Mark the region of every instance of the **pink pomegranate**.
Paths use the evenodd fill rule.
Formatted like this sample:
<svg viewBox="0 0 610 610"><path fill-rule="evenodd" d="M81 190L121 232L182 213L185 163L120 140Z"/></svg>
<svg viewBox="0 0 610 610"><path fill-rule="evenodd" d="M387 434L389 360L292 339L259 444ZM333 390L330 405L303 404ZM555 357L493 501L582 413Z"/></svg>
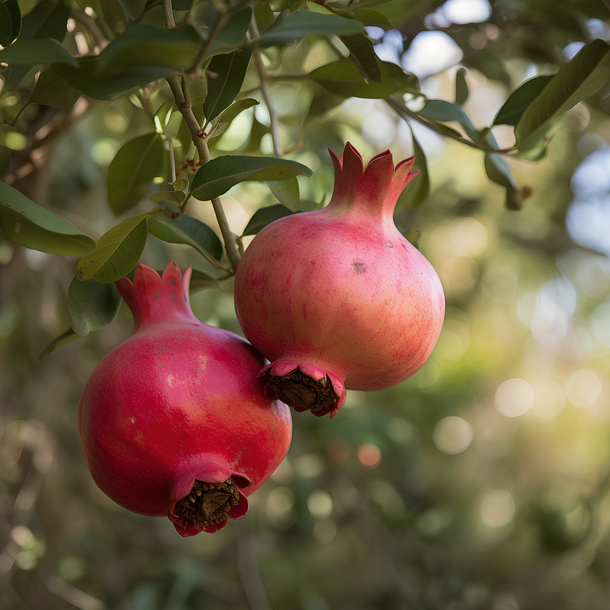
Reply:
<svg viewBox="0 0 610 610"><path fill-rule="evenodd" d="M238 319L247 338L271 363L262 369L266 395L278 397L298 411L311 410L317 417L329 413L332 418L345 402L346 388L358 390L377 390L395 385L414 374L430 356L441 331L445 307L443 290L435 270L425 257L404 238L394 225L393 212L400 194L416 173L411 172L415 158L402 161L395 168L389 150L374 157L365 169L360 154L348 143L340 159L330 150L335 170L335 189L329 205L325 209L283 217L264 228L248 247L237 270L235 286L235 302Z"/></svg>
<svg viewBox="0 0 610 610"><path fill-rule="evenodd" d="M237 519L248 511L247 496L260 487L285 457L291 440L290 408L280 402L265 398L257 374L264 361L252 346L236 335L200 322L191 311L188 293L191 271L189 267L183 274L172 259L161 277L152 269L139 263L133 282L126 278L115 283L134 315L134 331L131 337L104 357L92 372L80 399L78 417L83 450L92 477L103 492L123 507L144 515L167 515L182 536L221 530L230 518Z"/></svg>

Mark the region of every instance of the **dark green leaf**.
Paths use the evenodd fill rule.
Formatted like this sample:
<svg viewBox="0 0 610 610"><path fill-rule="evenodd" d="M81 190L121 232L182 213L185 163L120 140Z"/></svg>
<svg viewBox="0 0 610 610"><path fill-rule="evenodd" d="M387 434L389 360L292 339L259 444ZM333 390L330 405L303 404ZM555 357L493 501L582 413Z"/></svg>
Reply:
<svg viewBox="0 0 610 610"><path fill-rule="evenodd" d="M610 45L602 40L598 39L586 45L571 61L564 65L523 113L515 128L515 133L518 147L528 140L543 134L545 129L552 120L572 107L577 103L590 97L600 90L608 82L610 75Z"/></svg>
<svg viewBox="0 0 610 610"><path fill-rule="evenodd" d="M149 199L156 202L164 201L168 201L176 203L179 205L182 204L186 196L185 192L173 190L171 191L160 191L152 195Z"/></svg>
<svg viewBox="0 0 610 610"><path fill-rule="evenodd" d="M468 99L469 93L468 85L466 81L466 71L464 68L460 68L456 73L455 88L455 104L463 105L466 101Z"/></svg>
<svg viewBox="0 0 610 610"><path fill-rule="evenodd" d="M112 99L118 95L134 88L143 86L172 74L176 70L171 66L132 66L128 61L123 65L122 70L111 74L100 74L97 69L98 63L98 57L87 57L78 60L78 69L65 65L55 65L58 74L77 90L87 96L95 99L106 100Z"/></svg>
<svg viewBox="0 0 610 610"><path fill-rule="evenodd" d="M76 276L81 281L94 279L102 283L112 283L125 276L134 269L139 260L145 245L148 232L147 226L151 214L147 213L126 219L111 229L98 240L96 248L94 252L82 258L78 264Z"/></svg>
<svg viewBox="0 0 610 610"><path fill-rule="evenodd" d="M262 157L236 156L221 156L212 160L198 170L195 176L191 187L193 197L200 200L210 200L223 194L236 184L248 180L285 180L300 174L311 175L311 170L302 164L290 160Z"/></svg>
<svg viewBox="0 0 610 610"><path fill-rule="evenodd" d="M311 34L330 36L337 36L354 34L362 32L362 25L359 21L348 19L334 15L329 15L307 11L298 11L291 14L285 12L281 14L272 25L257 38L253 40L252 44L261 47L266 47L274 45L284 45Z"/></svg>
<svg viewBox="0 0 610 610"><path fill-rule="evenodd" d="M50 38L55 39L61 42L66 34L67 21L70 16L70 9L64 4L57 4L50 2L39 2L36 6L23 17L21 39L46 38Z"/></svg>
<svg viewBox="0 0 610 610"><path fill-rule="evenodd" d="M208 67L209 78L207 95L203 106L206 119L210 122L231 104L241 89L251 57L251 51L241 50L227 54L214 56Z"/></svg>
<svg viewBox="0 0 610 610"><path fill-rule="evenodd" d="M310 78L319 83L329 91L339 97L384 98L400 91L419 91L419 86L416 77L403 71L398 65L388 62L379 62L382 79L382 83L366 83L360 74L356 65L348 59L344 59L318 68L309 74Z"/></svg>
<svg viewBox="0 0 610 610"><path fill-rule="evenodd" d="M395 27L389 17L382 12L372 9L360 8L353 11L354 17L365 25L370 26L377 26L386 29L391 29Z"/></svg>
<svg viewBox="0 0 610 610"><path fill-rule="evenodd" d="M213 128L207 137L210 139L222 135L230 125L233 120L243 111L260 103L256 100L251 98L245 98L247 99L240 100L234 103L221 113Z"/></svg>
<svg viewBox="0 0 610 610"><path fill-rule="evenodd" d="M382 76L377 57L374 51L372 41L364 34L360 33L347 36L341 36L340 38L350 52L352 61L354 62L360 74L364 79L378 83L382 83Z"/></svg>
<svg viewBox="0 0 610 610"><path fill-rule="evenodd" d="M72 319L72 330L81 336L85 336L110 324L116 316L120 308L121 298L117 290L113 284L102 284L94 280L80 281L75 277L71 283L68 292L68 301L67 305Z"/></svg>
<svg viewBox="0 0 610 610"><path fill-rule="evenodd" d="M208 274L198 270L194 269L192 271L190 286L190 291L192 292L208 288L216 287L220 286L218 282L215 278Z"/></svg>
<svg viewBox="0 0 610 610"><path fill-rule="evenodd" d="M262 1L257 3L254 7L254 13L258 30L262 32L265 30L274 22L275 18L274 13L270 6L268 2Z"/></svg>
<svg viewBox="0 0 610 610"><path fill-rule="evenodd" d="M546 75L533 78L525 82L512 93L500 109L493 122L493 125L506 124L516 126L524 112L531 103L537 97L554 76Z"/></svg>
<svg viewBox="0 0 610 610"><path fill-rule="evenodd" d="M413 132L412 133L413 148L415 157L414 171L418 171L418 174L406 188L400 198L397 210L403 202L411 209L418 209L425 202L429 195L430 189L429 171L425 154Z"/></svg>
<svg viewBox="0 0 610 610"><path fill-rule="evenodd" d="M145 24L139 24L129 28L122 34L116 37L102 52L98 58L97 68L98 74L121 74L127 66L170 66L178 70L183 66L189 66L200 48L202 40L196 29L191 26L183 26L168 30Z"/></svg>
<svg viewBox="0 0 610 610"><path fill-rule="evenodd" d="M61 335L49 343L39 355L39 359L44 359L52 353L61 347L69 343L75 339L79 338L80 335L76 334L72 329L69 329Z"/></svg>
<svg viewBox="0 0 610 610"><path fill-rule="evenodd" d="M283 205L281 204L271 206L259 209L252 217L248 223L242 235L244 236L255 235L266 226L272 222L278 219L292 214L293 212Z"/></svg>
<svg viewBox="0 0 610 610"><path fill-rule="evenodd" d="M289 179L281 181L267 181L266 184L277 199L286 207L293 212L297 211L300 199L299 185L296 177L294 177Z"/></svg>
<svg viewBox="0 0 610 610"><path fill-rule="evenodd" d="M128 142L121 147L110 164L107 177L108 195L109 205L117 216L134 207L145 195L152 180L162 172L164 157L164 150L161 138L158 134L152 133L134 139Z"/></svg>
<svg viewBox="0 0 610 610"><path fill-rule="evenodd" d="M0 4L0 45L4 46L8 46L19 36L21 29L21 12L19 7L18 0L8 0L5 2Z"/></svg>
<svg viewBox="0 0 610 610"><path fill-rule="evenodd" d="M30 248L50 253L77 256L82 256L94 250L95 242L91 237L80 231L69 222L61 217L38 205L7 184L0 182L0 234L13 243Z"/></svg>
<svg viewBox="0 0 610 610"><path fill-rule="evenodd" d="M222 53L231 52L245 41L248 30L252 17L252 7L246 7L231 14L217 36L215 37L207 50L206 56L208 57Z"/></svg>
<svg viewBox="0 0 610 610"><path fill-rule="evenodd" d="M155 125L157 132L162 133L165 128L170 120L175 107L173 99L165 102L156 110L153 117Z"/></svg>
<svg viewBox="0 0 610 610"><path fill-rule="evenodd" d="M147 0L118 0L121 7L126 17L132 21L135 21L143 12L147 4Z"/></svg>
<svg viewBox="0 0 610 610"><path fill-rule="evenodd" d="M14 44L0 51L0 62L4 62L13 65L21 65L32 66L38 64L67 64L78 68L77 60L56 40L48 38L38 38L31 40L20 40Z"/></svg>
<svg viewBox="0 0 610 610"><path fill-rule="evenodd" d="M212 259L218 261L222 258L223 249L221 241L213 230L203 223L193 217L183 214L174 219L162 212L158 212L149 222L149 231L158 238L169 243L189 245L208 260Z"/></svg>
<svg viewBox="0 0 610 610"><path fill-rule="evenodd" d="M79 97L81 95L63 79L57 73L55 68L52 66L41 72L36 82L35 86L25 104L28 105L34 103L58 108L67 109L71 108Z"/></svg>

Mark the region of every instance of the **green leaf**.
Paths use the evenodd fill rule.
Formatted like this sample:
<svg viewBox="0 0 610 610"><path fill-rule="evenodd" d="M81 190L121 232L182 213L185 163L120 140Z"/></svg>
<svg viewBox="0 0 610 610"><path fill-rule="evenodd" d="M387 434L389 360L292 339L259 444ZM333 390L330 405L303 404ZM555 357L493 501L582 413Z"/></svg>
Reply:
<svg viewBox="0 0 610 610"><path fill-rule="evenodd" d="M80 281L75 277L72 281L68 290L68 301L67 305L72 319L72 330L79 335L85 336L110 324L116 316L120 308L121 298L117 290L113 284L102 284L94 280Z"/></svg>
<svg viewBox="0 0 610 610"><path fill-rule="evenodd" d="M19 36L21 29L21 12L17 0L7 0L6 2L0 3L0 45L7 47Z"/></svg>
<svg viewBox="0 0 610 610"><path fill-rule="evenodd" d="M55 68L52 66L41 72L36 82L35 86L25 104L24 107L32 103L58 108L67 109L71 108L80 96L79 92L72 87L62 78L58 74Z"/></svg>
<svg viewBox="0 0 610 610"><path fill-rule="evenodd" d="M110 74L123 72L126 66L170 66L178 70L183 66L189 66L202 44L202 40L196 29L191 26L182 26L172 29L159 28L146 24L139 24L129 28L122 34L116 37L99 55L97 69L100 74Z"/></svg>
<svg viewBox="0 0 610 610"><path fill-rule="evenodd" d="M134 207L146 194L152 180L162 172L164 157L164 150L161 138L156 132L133 139L121 147L110 164L107 177L108 199L110 207L117 216Z"/></svg>
<svg viewBox="0 0 610 610"><path fill-rule="evenodd" d="M455 104L463 105L466 101L468 99L469 93L468 85L466 81L466 69L461 68L456 72L455 89Z"/></svg>
<svg viewBox="0 0 610 610"><path fill-rule="evenodd" d="M191 186L193 197L200 200L210 200L225 193L232 187L241 182L249 180L271 181L276 180L285 180L300 174L311 175L312 171L305 166L297 162L288 160L264 157L236 156L221 156L212 160L198 170Z"/></svg>
<svg viewBox="0 0 610 610"><path fill-rule="evenodd" d="M0 182L0 234L13 243L29 248L55 254L60 254L74 256L82 256L94 250L95 242L91 237L80 231L65 219L38 205L7 184Z"/></svg>
<svg viewBox="0 0 610 610"><path fill-rule="evenodd" d="M372 9L360 8L353 11L354 17L365 25L370 26L375 26L387 29L393 29L394 25L388 16L382 12Z"/></svg>
<svg viewBox="0 0 610 610"><path fill-rule="evenodd" d="M8 47L0 51L0 62L4 62L12 65L19 65L32 66L38 64L67 64L78 68L78 62L58 41L50 38L37 38L32 40L20 40Z"/></svg>
<svg viewBox="0 0 610 610"><path fill-rule="evenodd" d="M267 185L275 197L286 207L293 212L297 211L300 199L299 185L296 177L294 177L289 179L281 181L266 181Z"/></svg>
<svg viewBox="0 0 610 610"><path fill-rule="evenodd" d="M125 15L129 20L134 21L140 17L144 11L147 4L147 0L118 0L119 3Z"/></svg>
<svg viewBox="0 0 610 610"><path fill-rule="evenodd" d="M231 52L245 41L249 26L251 22L253 11L251 7L246 7L231 14L222 28L212 42L207 50L206 57L208 57L222 53Z"/></svg>
<svg viewBox="0 0 610 610"><path fill-rule="evenodd" d="M10 166L11 158L11 150L7 147L0 145L0 179L2 179L8 172Z"/></svg>
<svg viewBox="0 0 610 610"><path fill-rule="evenodd" d="M201 104L204 100L207 94L207 83L206 79L203 75L197 78L192 78L184 74L183 77L190 101L193 106Z"/></svg>
<svg viewBox="0 0 610 610"><path fill-rule="evenodd" d="M546 75L533 78L525 82L512 93L500 109L493 122L493 125L506 124L516 126L524 112L532 102L543 90L553 77L552 75Z"/></svg>
<svg viewBox="0 0 610 610"><path fill-rule="evenodd" d="M183 203L186 196L185 192L173 190L171 191L160 191L152 195L149 199L156 202L164 201L168 201L176 203L179 205Z"/></svg>
<svg viewBox="0 0 610 610"><path fill-rule="evenodd" d="M412 137L415 159L414 170L418 171L418 175L413 180L405 189L400 199L399 208L403 199L410 209L419 209L429 196L430 188L430 183L428 166L425 154L412 130Z"/></svg>
<svg viewBox="0 0 610 610"><path fill-rule="evenodd" d="M372 41L365 35L360 33L347 36L341 36L340 38L350 52L352 61L354 62L360 74L364 79L378 83L382 83L382 76L377 57L374 51Z"/></svg>
<svg viewBox="0 0 610 610"><path fill-rule="evenodd" d="M251 98L245 98L234 103L221 113L213 128L209 134L207 139L218 137L224 133L234 119L243 111L260 103L256 100Z"/></svg>
<svg viewBox="0 0 610 610"><path fill-rule="evenodd" d="M214 56L208 67L208 92L203 106L205 118L210 122L231 104L241 89L251 57L251 51L241 50L227 54Z"/></svg>
<svg viewBox="0 0 610 610"><path fill-rule="evenodd" d="M428 100L425 105L418 113L420 115L426 118L441 122L458 122L464 129L469 137L474 140L478 137L479 133L472 123L470 119L466 114L459 104L453 103L443 100Z"/></svg>
<svg viewBox="0 0 610 610"><path fill-rule="evenodd" d="M257 26L259 31L262 32L268 28L275 20L274 13L269 4L269 2L263 1L259 1L254 7L254 14L256 21Z"/></svg>
<svg viewBox="0 0 610 610"><path fill-rule="evenodd" d="M266 47L276 45L280 46L287 44L311 34L329 36L345 36L362 32L362 24L355 20L348 19L334 15L329 15L307 11L300 11L290 14L285 11L278 16L275 22L264 31L260 36L253 40L252 44L261 47Z"/></svg>
<svg viewBox="0 0 610 610"><path fill-rule="evenodd" d="M190 291L192 292L208 288L217 287L219 286L219 282L215 278L208 274L198 270L194 269L192 271L190 286Z"/></svg>
<svg viewBox="0 0 610 610"><path fill-rule="evenodd" d="M21 38L29 40L35 38L52 38L61 42L66 34L67 21L70 16L70 9L64 4L55 4L51 2L39 2L36 6L23 17Z"/></svg>
<svg viewBox="0 0 610 610"><path fill-rule="evenodd" d="M155 111L153 119L157 133L162 133L170 120L175 107L173 99L165 102Z"/></svg>
<svg viewBox="0 0 610 610"><path fill-rule="evenodd" d="M54 66L58 74L77 90L87 96L95 99L110 100L118 95L135 88L147 85L162 78L169 76L175 72L175 68L171 66L160 66L132 65L128 62L124 64L121 70L110 74L100 74L98 70L98 57L86 57L78 59L78 69L63 64L58 64Z"/></svg>
<svg viewBox="0 0 610 610"><path fill-rule="evenodd" d="M134 269L141 256L145 245L148 232L148 223L151 213L147 213L126 219L112 228L99 239L95 251L81 259L78 265L76 275L79 281L94 279L101 283L112 283L125 276Z"/></svg>
<svg viewBox="0 0 610 610"><path fill-rule="evenodd" d="M379 62L382 79L382 83L366 83L360 74L356 65L349 59L344 59L320 67L310 73L308 77L317 82L333 94L345 98L350 97L373 98L381 99L400 91L410 91L415 92L419 90L418 82L416 77L403 71L398 65L388 62Z"/></svg>
<svg viewBox="0 0 610 610"><path fill-rule="evenodd" d="M189 182L188 179L184 178L179 178L172 185L175 191L183 191L189 186Z"/></svg>
<svg viewBox="0 0 610 610"><path fill-rule="evenodd" d="M71 342L75 339L79 338L80 335L76 334L72 329L69 329L48 344L39 355L39 359L44 359L52 353L61 347Z"/></svg>
<svg viewBox="0 0 610 610"><path fill-rule="evenodd" d="M517 145L521 146L528 140L542 135L550 122L556 117L562 114L579 102L588 98L595 94L607 83L610 76L610 45L602 40L597 39L584 46L572 60L562 67L559 71L526 109L517 124L515 130Z"/></svg>
<svg viewBox="0 0 610 610"><path fill-rule="evenodd" d="M266 226L277 219L293 214L294 213L282 204L278 204L257 210L248 223L242 235L242 236L255 235Z"/></svg>
<svg viewBox="0 0 610 610"><path fill-rule="evenodd" d="M184 244L192 247L206 259L218 261L222 258L223 250L222 243L214 231L205 224L191 216L183 214L174 219L163 212L159 212L149 221L149 231L158 238L169 243Z"/></svg>

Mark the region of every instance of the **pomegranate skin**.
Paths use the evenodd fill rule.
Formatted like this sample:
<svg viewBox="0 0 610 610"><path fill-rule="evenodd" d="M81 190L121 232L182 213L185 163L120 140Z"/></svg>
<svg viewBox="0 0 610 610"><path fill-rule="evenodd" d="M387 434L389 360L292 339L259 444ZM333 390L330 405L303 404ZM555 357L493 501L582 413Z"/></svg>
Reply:
<svg viewBox="0 0 610 610"><path fill-rule="evenodd" d="M291 441L290 409L279 401L265 398L257 374L263 363L261 355L244 340L232 333L200 322L191 312L188 295L191 268L182 273L173 259L160 278L157 272L141 264L137 267L133 283L125 277L116 285L134 314L134 332L128 339L104 357L95 368L85 386L79 403L78 420L82 447L91 476L102 491L121 506L144 515L168 516L180 534L186 536L223 529L229 518L239 518L247 512L248 504L246 497L260 487L285 457ZM209 523L203 519L195 523L185 516L181 501L198 495L210 501L208 493L216 493L211 502L227 503L226 514ZM223 483L231 479L232 499L222 493ZM212 491L198 492L211 486Z"/></svg>
<svg viewBox="0 0 610 610"><path fill-rule="evenodd" d="M263 229L248 247L237 270L235 285L235 303L238 320L246 337L271 363L261 370L267 394L278 396L298 411L310 409L317 416L336 414L345 401L347 389L372 391L390 387L412 376L428 359L439 337L444 318L445 304L443 289L435 270L425 257L403 237L394 225L393 212L400 193L416 173L411 171L415 158L402 161L395 168L389 150L374 157L365 169L360 154L348 143L340 158L330 151L335 169L335 189L329 205L321 210L291 215L275 221Z"/></svg>

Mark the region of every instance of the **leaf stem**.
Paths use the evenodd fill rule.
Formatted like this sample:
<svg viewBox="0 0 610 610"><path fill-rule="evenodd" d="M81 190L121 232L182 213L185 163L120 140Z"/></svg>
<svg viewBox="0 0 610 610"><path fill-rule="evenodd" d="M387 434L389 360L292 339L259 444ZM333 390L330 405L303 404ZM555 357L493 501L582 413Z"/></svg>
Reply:
<svg viewBox="0 0 610 610"><path fill-rule="evenodd" d="M169 85L179 111L182 115L191 133L192 138L199 155L199 164L203 165L210 161L210 155L207 143L202 137L203 131L192 109L192 105L186 88L183 84L182 74L174 74L166 78ZM237 237L231 230L219 197L212 199L212 204L223 240L226 253L232 268L235 273L241 257L236 242ZM175 22L173 16L171 0L163 0L163 10L166 28L170 29L175 28Z"/></svg>
<svg viewBox="0 0 610 610"><path fill-rule="evenodd" d="M253 54L257 71L259 78L261 91L269 113L270 121L270 127L273 149L275 157L282 157L283 155L280 144L278 126L278 115L271 97L269 88L266 70L259 49L254 49ZM250 34L252 38L259 37L259 32L254 15L250 25Z"/></svg>

